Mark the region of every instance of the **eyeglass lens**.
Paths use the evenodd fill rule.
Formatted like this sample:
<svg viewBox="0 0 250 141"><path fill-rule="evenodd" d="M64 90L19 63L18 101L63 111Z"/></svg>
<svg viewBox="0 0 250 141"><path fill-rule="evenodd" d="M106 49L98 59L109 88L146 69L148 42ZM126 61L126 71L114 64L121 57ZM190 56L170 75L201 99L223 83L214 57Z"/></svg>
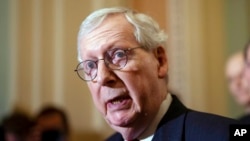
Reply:
<svg viewBox="0 0 250 141"><path fill-rule="evenodd" d="M98 61L100 60L104 60L106 66L111 69L115 70L123 68L126 65L127 61L127 57L126 50L118 49L114 49L116 50L111 50L106 52L104 58L105 59L100 59L96 61L91 60L87 60L82 62L78 65L77 69L76 69L79 76L83 79L89 81L87 80L92 80L96 77L98 68Z"/></svg>

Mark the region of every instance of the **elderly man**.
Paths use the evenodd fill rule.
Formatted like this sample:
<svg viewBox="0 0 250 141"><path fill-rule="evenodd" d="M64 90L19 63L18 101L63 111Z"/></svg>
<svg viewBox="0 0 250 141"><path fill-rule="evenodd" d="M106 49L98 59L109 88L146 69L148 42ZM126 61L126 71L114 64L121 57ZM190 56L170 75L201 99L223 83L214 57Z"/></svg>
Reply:
<svg viewBox="0 0 250 141"><path fill-rule="evenodd" d="M250 96L250 40L246 45L244 51L244 63L245 61L244 65L245 63L244 76L242 77L246 78L248 91L248 95L250 98L249 94ZM248 106L249 106L248 110L244 116L242 118L241 116L241 121L245 121L244 122L249 124L250 122L250 99L248 102Z"/></svg>
<svg viewBox="0 0 250 141"><path fill-rule="evenodd" d="M244 49L244 57L245 65L244 78L245 76L248 83L248 86L250 86L250 40L246 45Z"/></svg>
<svg viewBox="0 0 250 141"><path fill-rule="evenodd" d="M246 77L244 77L244 73L245 63L244 59L243 52L238 52L229 57L231 58L229 58L227 61L226 68L226 77L228 81L228 86L232 96L239 105L244 109L245 113L250 113L250 95L248 85L247 87Z"/></svg>
<svg viewBox="0 0 250 141"><path fill-rule="evenodd" d="M81 25L78 37L78 57L79 63L75 71L76 71L82 80L86 81L92 95L94 103L107 122L117 132L106 140L111 141L135 140L172 141L229 141L229 125L233 120L218 116L194 111L187 108L172 94L168 92L168 61L166 55L166 51L164 47L166 39L165 33L160 29L158 25L153 19L146 15L126 8L105 8L94 12L87 17Z"/></svg>

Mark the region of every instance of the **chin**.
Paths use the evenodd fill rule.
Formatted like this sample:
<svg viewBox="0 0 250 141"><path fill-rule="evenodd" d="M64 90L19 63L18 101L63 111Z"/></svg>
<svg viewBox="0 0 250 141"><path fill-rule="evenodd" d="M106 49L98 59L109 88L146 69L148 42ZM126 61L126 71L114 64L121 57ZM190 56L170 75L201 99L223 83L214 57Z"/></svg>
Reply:
<svg viewBox="0 0 250 141"><path fill-rule="evenodd" d="M131 140L138 137L142 132L143 130L139 128L131 127L124 127L116 126L112 125L111 127L116 131L120 133L122 135L123 139L127 140Z"/></svg>
<svg viewBox="0 0 250 141"><path fill-rule="evenodd" d="M140 116L137 114L135 113L131 114L132 113L121 116L112 116L110 115L105 117L106 120L109 125L113 127L111 128L130 128L135 126L138 120L139 118L140 120Z"/></svg>
<svg viewBox="0 0 250 141"><path fill-rule="evenodd" d="M131 125L134 120L130 118L114 119L116 118L106 118L107 123L112 126L117 127L121 127L125 128L131 126Z"/></svg>

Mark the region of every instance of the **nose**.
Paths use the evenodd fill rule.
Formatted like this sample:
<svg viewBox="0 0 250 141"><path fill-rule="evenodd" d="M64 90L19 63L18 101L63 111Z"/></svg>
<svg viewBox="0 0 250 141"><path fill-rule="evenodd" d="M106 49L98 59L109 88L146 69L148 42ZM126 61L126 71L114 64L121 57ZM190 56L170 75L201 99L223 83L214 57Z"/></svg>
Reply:
<svg viewBox="0 0 250 141"><path fill-rule="evenodd" d="M114 72L112 71L114 70L109 69L104 62L104 59L103 61L99 61L98 64L98 69L96 79L97 83L99 83L99 85L108 86L110 86L114 84L116 80L116 77Z"/></svg>

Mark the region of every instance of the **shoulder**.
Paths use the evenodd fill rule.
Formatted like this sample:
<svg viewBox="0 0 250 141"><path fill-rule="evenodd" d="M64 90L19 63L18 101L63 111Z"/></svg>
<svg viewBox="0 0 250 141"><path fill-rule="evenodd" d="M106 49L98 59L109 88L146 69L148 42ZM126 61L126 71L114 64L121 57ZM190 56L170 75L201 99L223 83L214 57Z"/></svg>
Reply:
<svg viewBox="0 0 250 141"><path fill-rule="evenodd" d="M235 120L227 117L222 116L209 113L201 112L190 110L187 115L187 121L192 122L203 124L216 123L222 123L219 125L217 126L223 125L228 125L230 124L237 123L239 122ZM216 126L218 125L210 125L212 126Z"/></svg>
<svg viewBox="0 0 250 141"><path fill-rule="evenodd" d="M242 123L250 124L250 114L246 114L248 115L244 115L238 119L240 120L238 121L244 122Z"/></svg>
<svg viewBox="0 0 250 141"><path fill-rule="evenodd" d="M185 132L187 136L187 138L193 138L193 137L197 138L202 139L206 138L208 140L221 141L228 140L229 136L229 131L231 123L232 124L239 124L239 122L233 119L221 116L208 113L193 111L192 110L188 112L187 115L185 123Z"/></svg>

